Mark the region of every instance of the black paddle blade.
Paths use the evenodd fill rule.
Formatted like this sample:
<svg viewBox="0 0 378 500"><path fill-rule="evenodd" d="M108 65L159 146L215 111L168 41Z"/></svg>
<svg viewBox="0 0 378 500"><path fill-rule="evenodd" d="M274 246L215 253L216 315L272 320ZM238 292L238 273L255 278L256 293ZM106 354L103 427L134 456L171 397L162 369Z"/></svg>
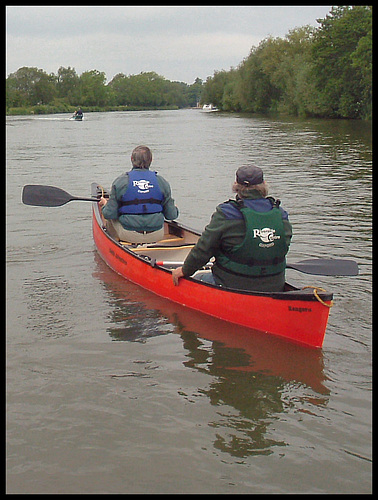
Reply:
<svg viewBox="0 0 378 500"><path fill-rule="evenodd" d="M22 194L22 202L27 205L49 207L56 207L61 206L71 201L91 201L97 202L100 200L96 198L86 198L76 197L61 189L56 187L43 185L25 185Z"/></svg>
<svg viewBox="0 0 378 500"><path fill-rule="evenodd" d="M65 204L73 198L70 194L59 188L51 186L39 185L25 185L23 189L22 198L22 202L27 205L40 206L51 207L60 206Z"/></svg>
<svg viewBox="0 0 378 500"><path fill-rule="evenodd" d="M357 263L355 261L347 259L322 259L312 259L306 260L293 264L287 264L286 267L297 270L304 273L316 275L331 276L354 276L358 275L359 271Z"/></svg>

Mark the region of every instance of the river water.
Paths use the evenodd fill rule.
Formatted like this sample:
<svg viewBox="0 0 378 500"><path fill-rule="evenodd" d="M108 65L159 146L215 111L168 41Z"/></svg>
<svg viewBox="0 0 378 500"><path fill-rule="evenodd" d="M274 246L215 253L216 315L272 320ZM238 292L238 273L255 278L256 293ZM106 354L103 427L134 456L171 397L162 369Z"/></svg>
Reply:
<svg viewBox="0 0 378 500"><path fill-rule="evenodd" d="M7 414L6 483L8 493L368 493L372 492L372 190L372 144L370 124L355 121L287 120L181 110L86 114L83 122L71 121L67 115L9 117L6 121L6 410ZM288 262L314 257L355 259L361 269L358 277L318 277L287 270L287 280L299 286L318 285L335 293L323 350L310 349L231 325L186 310L121 279L104 264L96 252L91 235L91 203L74 201L60 208L27 207L20 202L24 184L45 184L60 187L77 196L89 196L92 180L109 187L116 176L129 169L131 149L140 144L149 145L154 155L153 167L169 181L183 224L203 230L217 204L230 198L235 170L249 161L262 167L272 195L281 199L292 223L294 233Z"/></svg>

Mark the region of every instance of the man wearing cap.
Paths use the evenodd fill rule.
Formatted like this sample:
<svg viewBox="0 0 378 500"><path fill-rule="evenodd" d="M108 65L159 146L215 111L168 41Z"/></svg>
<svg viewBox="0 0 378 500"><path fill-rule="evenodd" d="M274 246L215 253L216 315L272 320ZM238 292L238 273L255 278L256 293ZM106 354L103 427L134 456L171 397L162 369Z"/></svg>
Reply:
<svg viewBox="0 0 378 500"><path fill-rule="evenodd" d="M173 271L173 283L178 286L180 278L190 276L207 264L211 257L215 258L211 274L203 273L202 279L215 284L230 288L253 291L283 291L285 282L286 255L288 251L292 235L292 228L286 211L280 207L280 201L268 196L268 187L264 180L262 168L252 165L245 165L237 170L233 190L236 194L235 200L230 200L217 206L209 224L205 228L195 247L190 252L182 266Z"/></svg>
<svg viewBox="0 0 378 500"><path fill-rule="evenodd" d="M171 189L169 183L156 172L149 170L152 159L151 150L146 146L136 146L131 155L132 170L118 177L113 183L109 200L102 197L99 202L107 229L111 235L121 240L133 243L143 243L156 242L164 237L164 219L171 220L178 218L179 212L171 196Z"/></svg>

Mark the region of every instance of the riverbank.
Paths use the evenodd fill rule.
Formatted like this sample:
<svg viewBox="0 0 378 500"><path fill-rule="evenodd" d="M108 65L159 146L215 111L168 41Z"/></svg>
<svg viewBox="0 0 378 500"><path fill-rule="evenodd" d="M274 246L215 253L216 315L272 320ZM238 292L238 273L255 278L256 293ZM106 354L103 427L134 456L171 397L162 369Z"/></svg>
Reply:
<svg viewBox="0 0 378 500"><path fill-rule="evenodd" d="M77 107L66 105L62 105L58 106L54 105L35 105L37 106L19 107L11 107L6 109L6 116L29 115L58 114L59 113L70 113L72 114L76 111ZM129 106L80 106L84 113L93 112L131 111L156 110L175 110L180 108L174 105L168 106L145 107L141 106Z"/></svg>

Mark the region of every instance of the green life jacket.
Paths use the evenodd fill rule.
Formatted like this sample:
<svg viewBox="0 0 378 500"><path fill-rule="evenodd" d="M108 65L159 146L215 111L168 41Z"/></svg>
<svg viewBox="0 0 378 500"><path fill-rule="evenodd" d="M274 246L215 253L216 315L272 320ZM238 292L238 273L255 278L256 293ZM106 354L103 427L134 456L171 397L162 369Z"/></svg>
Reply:
<svg viewBox="0 0 378 500"><path fill-rule="evenodd" d="M227 271L235 274L255 277L268 276L278 274L284 271L286 267L286 262L285 257L288 251L288 247L285 240L285 234L282 216L277 204L274 204L272 209L266 212L259 212L245 206L238 207L244 218L246 227L246 232L245 237L242 243L234 247L231 251L226 253L221 251L216 255L216 264Z"/></svg>

